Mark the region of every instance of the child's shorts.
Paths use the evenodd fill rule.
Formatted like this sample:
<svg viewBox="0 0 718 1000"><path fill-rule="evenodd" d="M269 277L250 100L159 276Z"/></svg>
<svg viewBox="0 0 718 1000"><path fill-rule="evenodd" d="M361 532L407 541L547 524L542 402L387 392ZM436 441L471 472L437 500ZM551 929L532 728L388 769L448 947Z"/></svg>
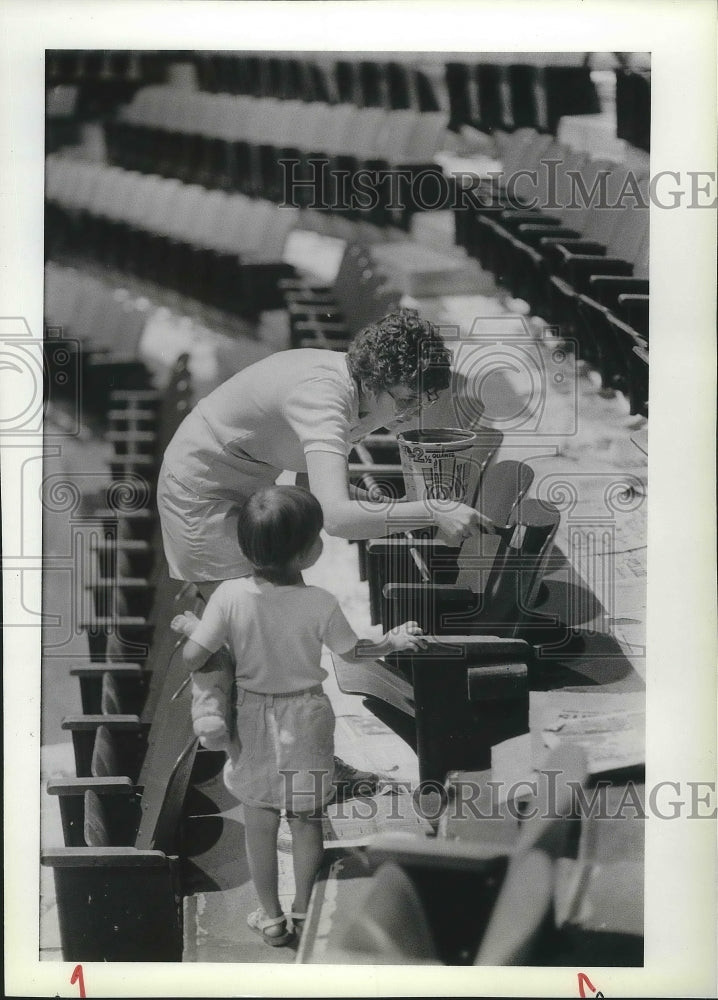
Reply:
<svg viewBox="0 0 718 1000"><path fill-rule="evenodd" d="M224 779L227 787L242 803L253 806L282 809L295 813L319 812L333 794L335 717L330 701L319 685L298 693L274 695L253 693L240 688L237 693L236 738L224 770Z"/></svg>

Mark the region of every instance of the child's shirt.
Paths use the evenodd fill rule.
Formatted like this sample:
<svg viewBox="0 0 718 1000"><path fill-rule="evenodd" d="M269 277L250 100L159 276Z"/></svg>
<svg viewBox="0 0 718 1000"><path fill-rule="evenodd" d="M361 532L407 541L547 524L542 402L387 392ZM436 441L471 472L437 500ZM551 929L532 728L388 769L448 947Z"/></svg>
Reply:
<svg viewBox="0 0 718 1000"><path fill-rule="evenodd" d="M320 663L323 644L339 655L352 649L358 641L335 596L317 586L293 585L275 585L253 576L223 582L210 597L200 623L192 635L192 640L211 652L217 651L225 642L229 644L236 662L237 685L255 693L276 694L300 691L322 682L328 676Z"/></svg>

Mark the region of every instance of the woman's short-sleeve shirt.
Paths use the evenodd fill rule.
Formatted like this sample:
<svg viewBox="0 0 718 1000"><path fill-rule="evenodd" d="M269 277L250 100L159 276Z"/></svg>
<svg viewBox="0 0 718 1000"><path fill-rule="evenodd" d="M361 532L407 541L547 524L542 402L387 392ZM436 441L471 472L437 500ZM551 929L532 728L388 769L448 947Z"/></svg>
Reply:
<svg viewBox="0 0 718 1000"><path fill-rule="evenodd" d="M350 450L352 429L358 422L358 392L348 370L345 354L321 349L300 349L275 353L236 374L199 402L181 425L167 449L165 459L175 477L198 491L218 496L235 494L244 475L265 482L273 482L282 470L306 472L306 453L313 451L327 451L347 456Z"/></svg>

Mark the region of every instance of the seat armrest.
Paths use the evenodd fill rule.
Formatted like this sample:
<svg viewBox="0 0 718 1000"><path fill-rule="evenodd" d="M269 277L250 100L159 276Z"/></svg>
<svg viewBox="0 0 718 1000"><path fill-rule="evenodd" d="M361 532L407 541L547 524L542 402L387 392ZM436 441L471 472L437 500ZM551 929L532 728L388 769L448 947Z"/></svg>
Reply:
<svg viewBox="0 0 718 1000"><path fill-rule="evenodd" d="M136 789L128 776L109 776L107 777L71 777L48 780L46 788L48 794L61 796L74 795L84 795L85 791L91 790L99 794L130 795L134 794Z"/></svg>
<svg viewBox="0 0 718 1000"><path fill-rule="evenodd" d="M128 714L95 714L89 715L65 716L60 723L63 730L82 731L91 731L103 726L111 730L140 731L142 727L139 716Z"/></svg>
<svg viewBox="0 0 718 1000"><path fill-rule="evenodd" d="M69 672L71 676L75 676L83 678L101 677L106 673L111 673L114 677L129 678L145 678L151 675L151 670L138 664L126 663L110 663L94 662L86 665L71 667Z"/></svg>
<svg viewBox="0 0 718 1000"><path fill-rule="evenodd" d="M129 847L64 847L41 851L41 865L56 868L149 867L166 867L171 860L163 851L140 849Z"/></svg>

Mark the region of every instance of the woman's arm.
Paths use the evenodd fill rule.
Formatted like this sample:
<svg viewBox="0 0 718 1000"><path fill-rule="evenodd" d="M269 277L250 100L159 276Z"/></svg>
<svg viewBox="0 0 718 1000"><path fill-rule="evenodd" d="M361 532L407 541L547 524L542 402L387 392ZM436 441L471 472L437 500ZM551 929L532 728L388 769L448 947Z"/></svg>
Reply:
<svg viewBox="0 0 718 1000"><path fill-rule="evenodd" d="M368 491L349 483L349 499L357 500L369 501L375 498ZM295 484L307 490L310 490L309 477L307 473L296 473Z"/></svg>
<svg viewBox="0 0 718 1000"><path fill-rule="evenodd" d="M351 495L347 462L344 456L333 452L309 451L306 456L310 489L319 501L323 509L326 529L329 534L355 540L381 537L388 534L436 525L447 544L460 544L462 538L481 530L490 531L493 526L490 521L468 506L454 501L399 501L391 499L377 501L366 498L353 499Z"/></svg>

